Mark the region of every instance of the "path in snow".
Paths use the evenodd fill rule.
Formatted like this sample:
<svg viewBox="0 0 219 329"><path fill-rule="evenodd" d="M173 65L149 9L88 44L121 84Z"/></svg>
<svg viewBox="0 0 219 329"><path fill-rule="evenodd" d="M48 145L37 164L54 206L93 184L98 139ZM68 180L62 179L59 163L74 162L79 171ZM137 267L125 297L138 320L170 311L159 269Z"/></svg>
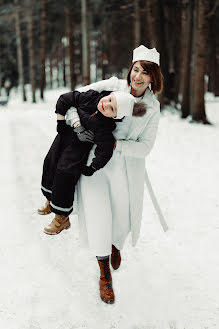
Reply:
<svg viewBox="0 0 219 329"><path fill-rule="evenodd" d="M121 268L112 274L116 298L116 304L106 305L100 301L98 293L98 269L94 257L88 252L80 249L76 216L71 216L72 228L54 237L45 235L42 231L44 226L51 221L52 216L38 216L36 210L44 201L40 191L41 170L43 159L54 136L55 120L52 111L35 110L34 106L29 104L31 110L15 112L14 108L0 113L0 127L2 154L0 178L1 182L0 194L2 219L0 245L0 260L1 264L0 281L0 328L9 329L74 329L78 328L101 329L109 328L124 329L193 329L216 328L219 324L218 282L219 262L217 255L219 227L218 220L218 188L215 184L219 166L218 154L213 143L219 136L217 128L191 125L168 113L163 115L157 140L155 147L147 162L148 172L170 226L170 230L166 235L162 231L146 191L144 209L144 218L141 237L136 248L132 248L128 240L122 254L123 260Z"/></svg>

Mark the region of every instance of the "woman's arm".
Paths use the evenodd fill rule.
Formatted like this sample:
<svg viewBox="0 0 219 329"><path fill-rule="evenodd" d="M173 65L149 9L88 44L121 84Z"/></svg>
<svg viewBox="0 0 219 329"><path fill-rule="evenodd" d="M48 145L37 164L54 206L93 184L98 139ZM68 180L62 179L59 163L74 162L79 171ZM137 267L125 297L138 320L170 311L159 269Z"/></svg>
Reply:
<svg viewBox="0 0 219 329"><path fill-rule="evenodd" d="M77 89L80 92L85 92L91 89L96 91L100 92L104 90L114 90L116 85L118 82L118 78L114 77L112 77L109 79L103 80L84 86ZM74 126L74 124L80 120L79 116L75 107L72 107L67 111L66 116L66 124L71 125L69 126Z"/></svg>
<svg viewBox="0 0 219 329"><path fill-rule="evenodd" d="M127 156L141 158L145 158L150 152L153 147L156 138L159 121L160 115L160 111L156 111L155 113L150 119L148 123L144 129L141 135L138 139L137 141L129 140L117 140L115 151L120 151L123 156Z"/></svg>

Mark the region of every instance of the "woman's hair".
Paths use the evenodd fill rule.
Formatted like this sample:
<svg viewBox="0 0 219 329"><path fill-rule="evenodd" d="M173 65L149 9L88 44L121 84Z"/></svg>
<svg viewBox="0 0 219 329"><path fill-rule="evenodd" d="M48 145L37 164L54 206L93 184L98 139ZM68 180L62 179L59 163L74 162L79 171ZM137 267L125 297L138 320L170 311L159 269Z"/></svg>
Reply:
<svg viewBox="0 0 219 329"><path fill-rule="evenodd" d="M163 76L161 72L160 66L159 66L155 63L141 60L139 61L143 69L150 75L152 79L151 86L151 90L152 90L154 94L158 93L162 93L161 92L163 88ZM131 77L131 73L133 66L136 62L134 62L130 67L127 76L127 82L130 87L131 80L130 75Z"/></svg>
<svg viewBox="0 0 219 329"><path fill-rule="evenodd" d="M136 116L140 117L144 115L145 115L146 111L146 105L142 102L137 102L139 103L135 103L133 109L133 116Z"/></svg>

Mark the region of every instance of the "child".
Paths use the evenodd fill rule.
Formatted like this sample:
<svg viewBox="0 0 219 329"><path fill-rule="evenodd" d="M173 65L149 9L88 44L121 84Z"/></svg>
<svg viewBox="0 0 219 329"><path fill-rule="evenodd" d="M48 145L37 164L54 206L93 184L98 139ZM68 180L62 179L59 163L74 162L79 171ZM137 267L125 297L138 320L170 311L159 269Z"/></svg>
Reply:
<svg viewBox="0 0 219 329"><path fill-rule="evenodd" d="M74 129L66 125L65 120L58 120L57 127L58 134L55 139L44 161L41 191L47 199L46 206L42 209L38 209L38 214L48 214L54 211L55 217L51 223L43 229L45 234L57 234L70 227L69 216L73 209L74 193L76 185L81 173L87 176L91 176L95 171L104 167L112 156L115 142L112 132L116 127L115 120L120 121L125 116L135 115L140 116L144 115L146 111L143 104L140 109L133 96L124 92L116 92L104 91L100 93L91 89L89 91L82 93L75 91L61 95L58 100L56 106L56 112L58 117L65 115L68 109L72 106L76 107L80 118L81 126ZM89 152L93 145L89 142L81 142L77 136L80 132L82 126L84 127L89 130L91 136L93 132L93 142L96 144L95 155L90 166L86 166L86 164Z"/></svg>

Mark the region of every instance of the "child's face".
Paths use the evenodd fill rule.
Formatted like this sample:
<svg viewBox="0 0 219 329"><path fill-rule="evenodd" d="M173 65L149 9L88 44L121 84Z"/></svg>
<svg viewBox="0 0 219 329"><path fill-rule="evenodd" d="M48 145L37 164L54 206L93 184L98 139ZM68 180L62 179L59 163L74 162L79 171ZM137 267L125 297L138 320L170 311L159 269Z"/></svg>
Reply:
<svg viewBox="0 0 219 329"><path fill-rule="evenodd" d="M106 117L109 117L116 118L117 114L117 105L115 96L112 94L109 95L104 97L100 99L100 100L97 106L98 110Z"/></svg>

